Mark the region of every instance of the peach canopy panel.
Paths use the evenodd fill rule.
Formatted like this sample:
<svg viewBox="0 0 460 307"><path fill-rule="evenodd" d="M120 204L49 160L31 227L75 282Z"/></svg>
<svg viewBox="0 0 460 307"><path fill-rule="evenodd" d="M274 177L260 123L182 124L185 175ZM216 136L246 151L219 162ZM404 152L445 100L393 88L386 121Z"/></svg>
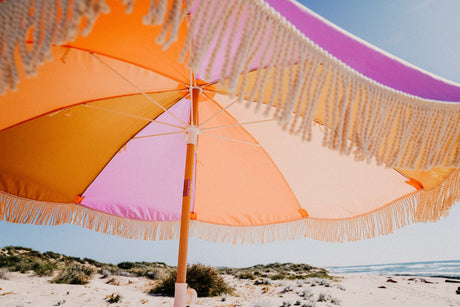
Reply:
<svg viewBox="0 0 460 307"><path fill-rule="evenodd" d="M444 216L460 197L460 86L420 70L358 39L292 0L184 0L104 0L77 2L69 0L49 1L2 0L0 8L0 221L46 225L69 223L129 238L155 240L178 238L183 196L192 197L190 235L212 241L249 243L308 237L329 241L357 240L389 233L412 222L435 221ZM192 152L193 180L184 180L188 144L196 144L196 152ZM190 119L197 113L197 123Z"/></svg>

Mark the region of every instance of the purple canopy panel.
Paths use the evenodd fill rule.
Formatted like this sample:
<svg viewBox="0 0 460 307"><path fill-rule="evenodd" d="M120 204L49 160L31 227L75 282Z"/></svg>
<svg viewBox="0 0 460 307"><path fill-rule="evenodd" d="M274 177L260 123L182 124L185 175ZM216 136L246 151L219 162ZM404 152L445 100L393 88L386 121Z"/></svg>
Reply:
<svg viewBox="0 0 460 307"><path fill-rule="evenodd" d="M292 0L266 0L271 6L283 16L308 38L332 55L358 72L381 84L400 91L423 98L428 99L456 102L460 102L460 85L456 85L424 72L400 60L357 38L329 22L313 12Z"/></svg>

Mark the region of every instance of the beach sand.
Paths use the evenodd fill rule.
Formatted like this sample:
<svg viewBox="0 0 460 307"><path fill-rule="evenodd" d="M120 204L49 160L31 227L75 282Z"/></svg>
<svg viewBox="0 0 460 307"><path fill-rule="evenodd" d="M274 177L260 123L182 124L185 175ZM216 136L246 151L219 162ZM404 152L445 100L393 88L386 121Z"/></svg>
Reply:
<svg viewBox="0 0 460 307"><path fill-rule="evenodd" d="M235 295L211 298L199 298L194 306L262 306L310 306L350 306L354 307L367 306L428 306L433 307L460 306L460 296L455 293L460 283L447 283L445 278L437 278L369 275L365 274L344 274L336 276L335 281L327 280L313 279L294 281L280 280L271 282L267 285L254 285L254 280L240 280L230 276L225 276L226 281L236 288ZM22 274L14 272L8 272L5 279L0 279L0 306L136 306L172 306L173 299L166 297L155 297L147 293L152 287L155 282L146 278L114 276L103 279L97 274L87 285L76 285L54 284L49 283L50 277L39 277L32 274ZM119 302L112 304L107 303L107 297L113 294L119 294L122 298ZM113 277L112 284L106 284Z"/></svg>

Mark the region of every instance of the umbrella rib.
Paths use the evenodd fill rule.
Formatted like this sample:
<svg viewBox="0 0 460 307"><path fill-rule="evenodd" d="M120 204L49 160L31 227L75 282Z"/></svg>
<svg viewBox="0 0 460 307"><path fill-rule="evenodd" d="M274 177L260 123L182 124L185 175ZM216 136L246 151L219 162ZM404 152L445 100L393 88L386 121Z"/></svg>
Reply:
<svg viewBox="0 0 460 307"><path fill-rule="evenodd" d="M200 132L200 135L212 136L213 137L220 138L222 139L236 142L250 145L258 147L261 147L261 145L256 143L247 142L245 141L232 138L222 136L206 133L204 133Z"/></svg>
<svg viewBox="0 0 460 307"><path fill-rule="evenodd" d="M133 65L142 69L148 70L156 74L160 75L173 81L181 84L187 87L189 86L187 83L183 82L176 78L166 74L163 72L155 70L150 67L141 65L139 63L131 62L123 58L116 57L112 55L102 53L95 50L71 45L53 45L53 47L60 47L68 49L73 49L79 51L96 54L118 61L120 61L128 64ZM32 41L28 41L25 43L30 44L31 42Z"/></svg>
<svg viewBox="0 0 460 307"><path fill-rule="evenodd" d="M273 118L271 119L263 120L246 122L229 125L219 126L212 127L206 128L201 129L200 131L205 131L209 130L226 128L235 127L239 127L245 125L255 124L274 121L276 120Z"/></svg>
<svg viewBox="0 0 460 307"><path fill-rule="evenodd" d="M191 102L190 105L190 120L191 126L197 125L196 124L194 121L193 115L191 114L194 114L193 106L193 102ZM192 86L192 83L194 88L195 84L193 81L194 79L194 75L192 70L190 68L190 83ZM192 96L192 92L193 90L191 85L189 88L189 95Z"/></svg>
<svg viewBox="0 0 460 307"><path fill-rule="evenodd" d="M199 125L200 128L207 123L219 115L223 112L225 111L239 100L236 100L234 101L228 105L224 107L215 114L209 118ZM209 99L215 101L205 93L203 92L204 95Z"/></svg>
<svg viewBox="0 0 460 307"><path fill-rule="evenodd" d="M204 89L205 88L212 85L216 84L216 81L210 81L212 82L208 82L203 84L199 84L200 87Z"/></svg>
<svg viewBox="0 0 460 307"><path fill-rule="evenodd" d="M189 125L187 124L180 119L159 103L153 99L146 93L125 77L109 65L100 59L95 55L92 53L89 54L105 66L124 80L133 87L140 93L144 95L146 98L155 104L159 107L177 120L185 126L182 127L185 127Z"/></svg>
<svg viewBox="0 0 460 307"><path fill-rule="evenodd" d="M215 94L224 94L224 95L228 93L224 91L215 90L211 89L204 89L201 91L206 92L207 92Z"/></svg>
<svg viewBox="0 0 460 307"><path fill-rule="evenodd" d="M164 133L160 134L150 135L134 137L130 140L145 138L152 137L162 136L171 135L182 133L184 133L184 131L180 131L176 132Z"/></svg>
<svg viewBox="0 0 460 307"><path fill-rule="evenodd" d="M160 124L177 128L183 130L184 128L185 127L175 125L160 121L154 120L148 118L135 115L131 114L129 114L113 110L106 108L96 106L88 104L81 104L85 107L87 107L102 110L106 111L125 116L139 119L147 121L152 123L156 123Z"/></svg>

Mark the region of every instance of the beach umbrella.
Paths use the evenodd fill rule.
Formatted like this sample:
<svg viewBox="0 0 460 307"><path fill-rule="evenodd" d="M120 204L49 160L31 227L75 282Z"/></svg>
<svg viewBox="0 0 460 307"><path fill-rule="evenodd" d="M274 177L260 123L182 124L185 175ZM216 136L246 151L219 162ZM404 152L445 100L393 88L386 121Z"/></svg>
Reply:
<svg viewBox="0 0 460 307"><path fill-rule="evenodd" d="M68 223L127 238L154 240L180 238L176 306L184 305L186 256L189 235L216 242L251 243L308 237L328 241L358 240L389 233L412 222L435 221L446 215L459 196L460 85L447 81L416 68L360 40L291 0L165 1L94 0L82 1L58 0L47 1L3 0L0 5L0 219L10 222L49 225Z"/></svg>

